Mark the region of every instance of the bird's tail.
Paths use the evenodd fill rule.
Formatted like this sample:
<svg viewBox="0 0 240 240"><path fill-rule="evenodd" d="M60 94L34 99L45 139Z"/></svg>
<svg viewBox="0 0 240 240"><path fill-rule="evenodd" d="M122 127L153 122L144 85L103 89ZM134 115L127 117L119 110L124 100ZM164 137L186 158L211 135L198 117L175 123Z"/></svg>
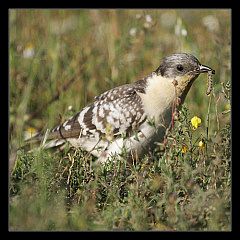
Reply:
<svg viewBox="0 0 240 240"><path fill-rule="evenodd" d="M17 150L23 149L27 151L29 151L32 149L36 146L40 147L44 149L52 148L57 147L65 143L67 141L64 139L58 139L54 138L56 137L54 132L50 132L48 128L47 130L44 134L40 133L38 133L32 137L25 139L24 145L23 145Z"/></svg>
<svg viewBox="0 0 240 240"><path fill-rule="evenodd" d="M29 153L33 151L35 149L40 148L47 149L57 147L64 144L67 141L64 139L58 139L54 138L56 137L54 133L51 132L50 133L48 129L45 133L46 134L38 133L34 135L34 136L27 139L25 139L24 144L21 146L17 148L18 147L13 147L10 152L9 163L9 172L10 174L13 172L18 153L20 151L29 152Z"/></svg>

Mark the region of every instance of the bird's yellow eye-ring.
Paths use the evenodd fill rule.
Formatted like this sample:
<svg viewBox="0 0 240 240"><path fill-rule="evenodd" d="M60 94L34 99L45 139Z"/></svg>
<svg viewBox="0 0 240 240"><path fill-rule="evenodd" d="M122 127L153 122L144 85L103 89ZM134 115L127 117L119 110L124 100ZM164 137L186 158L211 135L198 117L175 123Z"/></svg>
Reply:
<svg viewBox="0 0 240 240"><path fill-rule="evenodd" d="M177 66L177 70L180 71L184 70L183 69L183 65L179 64Z"/></svg>

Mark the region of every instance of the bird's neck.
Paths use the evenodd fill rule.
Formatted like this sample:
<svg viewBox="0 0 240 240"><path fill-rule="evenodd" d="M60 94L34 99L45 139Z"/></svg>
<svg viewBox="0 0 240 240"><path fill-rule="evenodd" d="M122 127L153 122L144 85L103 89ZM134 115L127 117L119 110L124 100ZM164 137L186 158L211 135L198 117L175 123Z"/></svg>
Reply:
<svg viewBox="0 0 240 240"><path fill-rule="evenodd" d="M177 93L181 101L181 103L182 105L185 100L186 96L188 93L193 83L198 76L195 77L190 79L191 78L186 78L185 82L181 84L182 85L177 87L177 92L179 93Z"/></svg>
<svg viewBox="0 0 240 240"><path fill-rule="evenodd" d="M147 84L145 89L145 93L141 93L139 94L142 100L143 106L145 111L150 118L154 118L155 122L160 123L163 121L161 120L166 118L166 117L171 111L173 104L177 97L177 94L176 89L173 83L170 78L165 78L156 74L151 74L147 79Z"/></svg>

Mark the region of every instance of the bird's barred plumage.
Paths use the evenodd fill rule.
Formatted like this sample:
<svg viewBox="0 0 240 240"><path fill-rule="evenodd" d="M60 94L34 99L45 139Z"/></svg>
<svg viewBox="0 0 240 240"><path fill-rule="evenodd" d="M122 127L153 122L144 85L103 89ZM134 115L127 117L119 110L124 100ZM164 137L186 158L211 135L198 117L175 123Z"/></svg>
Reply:
<svg viewBox="0 0 240 240"><path fill-rule="evenodd" d="M141 80L133 84L127 84L107 91L99 96L95 97L95 101L91 104L82 109L82 111L78 113L73 117L72 117L62 124L51 130L52 136L48 137L50 138L54 137L63 138L95 137L97 136L102 137L107 134L108 129L112 131L113 135L116 136L133 131L135 129L146 119L140 97L137 93L143 93L146 82L146 80Z"/></svg>
<svg viewBox="0 0 240 240"><path fill-rule="evenodd" d="M90 151L96 156L101 156L103 151L116 139L124 136L128 137L138 132L139 127L145 122L147 117L144 111L141 98L138 94L141 93L145 93L147 79L153 75L151 75L132 84L128 84L114 88L96 97L94 102L82 109L83 110L60 125L52 129L48 135L48 139L56 139L49 142L44 146L47 148L60 145L66 141L69 141L74 147L82 147L88 151Z"/></svg>
<svg viewBox="0 0 240 240"><path fill-rule="evenodd" d="M170 125L172 117L172 109L175 105L177 99L181 99L182 103L192 83L198 76L202 72L212 71L212 69L200 64L198 60L193 56L189 54L175 54L163 59L159 68L146 77L134 83L116 87L96 97L93 103L85 107L78 113L60 125L52 129L48 136L48 141L44 146L48 148L60 145L68 141L75 147L80 147L90 152L99 158L99 161L104 162L112 155L120 153L123 147L129 152L133 151L137 154L147 151L153 147L155 141L162 141L166 130ZM154 124L150 124L153 120Z"/></svg>

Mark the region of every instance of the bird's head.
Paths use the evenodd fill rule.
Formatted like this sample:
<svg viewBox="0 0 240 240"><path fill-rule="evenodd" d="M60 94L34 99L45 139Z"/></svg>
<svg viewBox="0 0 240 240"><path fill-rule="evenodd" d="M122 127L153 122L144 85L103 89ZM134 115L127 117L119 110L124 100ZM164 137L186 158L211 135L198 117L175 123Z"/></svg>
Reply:
<svg viewBox="0 0 240 240"><path fill-rule="evenodd" d="M201 64L197 58L190 54L184 53L177 53L166 57L162 59L162 61L160 65L156 71L155 71L157 75L160 75L165 78L168 79L174 80L176 84L176 88L178 91L179 97L183 98L184 101L186 95L190 88L194 80L202 73L212 72L214 75L215 71L213 69L207 66Z"/></svg>

